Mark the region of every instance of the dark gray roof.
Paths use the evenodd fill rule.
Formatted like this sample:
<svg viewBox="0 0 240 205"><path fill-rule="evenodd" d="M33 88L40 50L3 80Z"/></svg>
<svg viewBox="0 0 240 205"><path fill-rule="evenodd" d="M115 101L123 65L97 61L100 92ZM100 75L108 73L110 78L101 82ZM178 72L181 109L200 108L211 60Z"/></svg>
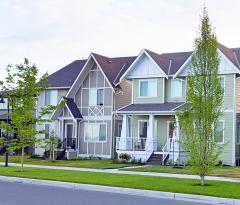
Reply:
<svg viewBox="0 0 240 205"><path fill-rule="evenodd" d="M123 108L118 110L117 112L150 112L168 112L173 111L179 106L185 103L163 103L153 104L147 103L149 104L131 104Z"/></svg>
<svg viewBox="0 0 240 205"><path fill-rule="evenodd" d="M71 87L76 78L82 69L84 65L86 62L86 60L77 60L73 62L59 70L52 74L48 76L48 82L50 83L50 87Z"/></svg>
<svg viewBox="0 0 240 205"><path fill-rule="evenodd" d="M66 99L66 104L68 107L74 118L81 119L82 117L81 113L77 106L72 98L68 98L64 97L65 101Z"/></svg>

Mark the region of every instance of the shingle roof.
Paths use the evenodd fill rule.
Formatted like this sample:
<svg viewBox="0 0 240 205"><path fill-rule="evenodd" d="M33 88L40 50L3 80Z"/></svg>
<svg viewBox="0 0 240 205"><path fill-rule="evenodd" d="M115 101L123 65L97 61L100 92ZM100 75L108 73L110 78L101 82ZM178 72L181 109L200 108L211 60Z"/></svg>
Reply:
<svg viewBox="0 0 240 205"><path fill-rule="evenodd" d="M48 76L48 82L50 83L50 87L71 87L74 81L80 72L86 62L86 60L76 60L59 70L52 74Z"/></svg>
<svg viewBox="0 0 240 205"><path fill-rule="evenodd" d="M64 97L64 98L66 101L66 103L68 107L74 118L81 119L82 117L82 115L80 111L75 103L73 98L68 98Z"/></svg>
<svg viewBox="0 0 240 205"><path fill-rule="evenodd" d="M185 103L166 103L160 104L162 103L155 104L150 103L152 104L147 103L149 104L131 104L125 107L118 110L117 112L121 113L128 112L168 112L173 111L179 106Z"/></svg>
<svg viewBox="0 0 240 205"><path fill-rule="evenodd" d="M97 54L93 53L94 56L99 65L102 69L104 73L114 88L117 83L118 83L121 76L128 68L132 63L135 60L136 56L125 57L121 57L111 58Z"/></svg>

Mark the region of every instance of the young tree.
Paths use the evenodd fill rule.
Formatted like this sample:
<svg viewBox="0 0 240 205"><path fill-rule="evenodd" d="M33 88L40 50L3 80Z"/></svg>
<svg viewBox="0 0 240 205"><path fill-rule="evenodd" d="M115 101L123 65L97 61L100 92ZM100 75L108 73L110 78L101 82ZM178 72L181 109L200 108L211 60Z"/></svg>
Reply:
<svg viewBox="0 0 240 205"><path fill-rule="evenodd" d="M201 22L199 34L195 41L195 49L192 56L191 64L189 74L187 78L187 106L181 111L178 114L181 130L183 134L182 139L182 143L185 150L189 152L189 162L201 179L201 185L204 185L204 181L206 174L210 172L216 164L218 158L222 150L221 146L214 141L214 137L216 125L222 113L221 108L223 97L223 88L221 87L220 76L218 75L219 61L217 50L217 42L216 37L210 24L206 8L204 8L203 15Z"/></svg>
<svg viewBox="0 0 240 205"><path fill-rule="evenodd" d="M6 94L10 105L13 109L9 114L11 121L10 125L18 138L11 140L10 147L16 150L21 150L21 171L23 171L24 156L24 152L25 148L35 145L39 141L35 136L44 132L43 130L36 130L36 123L43 123L50 120L42 118L46 115L51 113L56 107L54 106L48 106L41 110L40 114L36 117L36 106L40 93L44 91L48 87L47 78L47 74L43 75L40 79L37 78L38 74L38 68L34 65L30 65L28 60L26 58L23 64L16 65L15 68L10 65L7 66L7 76L3 88L4 93Z"/></svg>
<svg viewBox="0 0 240 205"><path fill-rule="evenodd" d="M55 151L57 148L60 142L59 143L60 139L58 136L57 137L54 131L51 131L48 139L45 139L44 142L45 146L43 147L48 150L49 150L49 154L50 160L53 160L51 161L55 160Z"/></svg>

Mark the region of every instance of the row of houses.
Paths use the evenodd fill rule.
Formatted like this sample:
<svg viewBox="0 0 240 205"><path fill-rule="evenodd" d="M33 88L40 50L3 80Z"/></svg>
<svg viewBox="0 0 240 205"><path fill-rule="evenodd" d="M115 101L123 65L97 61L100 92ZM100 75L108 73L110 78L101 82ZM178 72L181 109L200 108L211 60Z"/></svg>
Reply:
<svg viewBox="0 0 240 205"><path fill-rule="evenodd" d="M48 137L50 131L54 130L61 141L62 149L68 158L77 157L87 157L92 156L106 158L113 158L122 153L129 153L133 158L145 161L150 161L157 158L163 162L170 160L174 162L182 161L186 154L179 144L181 140L181 132L176 113L185 103L186 97L186 78L191 60L192 52L164 53L160 54L144 49L136 56L111 58L93 53L86 60L77 60L73 62L49 76L48 80L51 86L39 96L36 114L38 115L41 107L49 105L55 105L63 100L67 103L63 106L59 106L51 116L45 116L52 119L52 123L37 125L37 129L45 129L47 134L37 136L42 139ZM218 43L218 53L220 61L219 72L221 79L221 84L224 89L224 95L222 107L223 115L217 125L218 133L215 137L215 141L224 145L224 150L220 158L224 164L235 165L240 156L240 89L240 82L238 77L240 73L240 48L229 48ZM41 148L35 148L35 154L43 155L45 150ZM0 105L0 117L4 118L4 104Z"/></svg>

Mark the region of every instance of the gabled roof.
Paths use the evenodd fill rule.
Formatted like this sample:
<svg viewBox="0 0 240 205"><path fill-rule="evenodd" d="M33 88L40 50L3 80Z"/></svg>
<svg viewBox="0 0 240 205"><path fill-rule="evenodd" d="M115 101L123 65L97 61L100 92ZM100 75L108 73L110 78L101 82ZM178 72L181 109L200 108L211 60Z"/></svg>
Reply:
<svg viewBox="0 0 240 205"><path fill-rule="evenodd" d="M136 56L124 57L119 57L111 58L94 53L92 53L96 60L99 65L113 87L115 87L119 82L119 80L121 76L129 67L136 58Z"/></svg>
<svg viewBox="0 0 240 205"><path fill-rule="evenodd" d="M76 60L59 70L52 74L48 76L48 82L50 83L50 87L71 87L71 86L83 67L86 62L86 60Z"/></svg>
<svg viewBox="0 0 240 205"><path fill-rule="evenodd" d="M66 105L74 118L78 119L82 119L82 115L80 111L75 103L73 98L68 98L64 97L64 98L66 101Z"/></svg>

